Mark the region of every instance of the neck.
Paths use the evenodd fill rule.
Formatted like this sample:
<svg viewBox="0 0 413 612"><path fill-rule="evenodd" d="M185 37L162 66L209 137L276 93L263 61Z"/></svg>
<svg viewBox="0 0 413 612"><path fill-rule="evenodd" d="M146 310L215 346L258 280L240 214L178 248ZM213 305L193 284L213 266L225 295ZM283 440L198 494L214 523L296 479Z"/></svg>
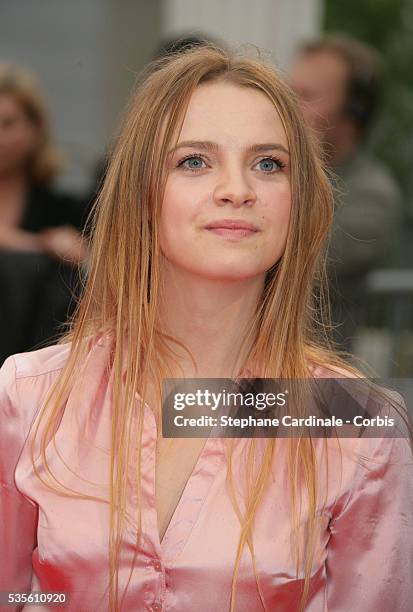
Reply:
<svg viewBox="0 0 413 612"><path fill-rule="evenodd" d="M12 172L14 173L0 174L0 207L3 203L5 206L9 200L18 198L22 197L27 187L27 182L26 178L24 174L20 172Z"/></svg>
<svg viewBox="0 0 413 612"><path fill-rule="evenodd" d="M257 305L264 287L264 276L247 279L227 281L203 278L181 269L173 268L166 261L162 276L162 298L159 317L161 329L183 343L191 352L195 360L196 368L184 350L178 348L177 359L185 377L228 378L236 375L243 366L253 340L252 324ZM248 334L249 341L244 342Z"/></svg>

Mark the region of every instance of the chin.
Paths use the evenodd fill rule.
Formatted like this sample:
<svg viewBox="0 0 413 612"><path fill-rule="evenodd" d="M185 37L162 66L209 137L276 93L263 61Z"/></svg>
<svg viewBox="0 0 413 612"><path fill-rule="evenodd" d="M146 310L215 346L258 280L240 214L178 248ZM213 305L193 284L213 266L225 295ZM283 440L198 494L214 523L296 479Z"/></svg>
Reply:
<svg viewBox="0 0 413 612"><path fill-rule="evenodd" d="M212 280L232 282L237 281L241 281L250 279L265 275L265 271L248 266L232 265L226 265L218 264L218 265L205 268L200 268L193 271L197 276Z"/></svg>

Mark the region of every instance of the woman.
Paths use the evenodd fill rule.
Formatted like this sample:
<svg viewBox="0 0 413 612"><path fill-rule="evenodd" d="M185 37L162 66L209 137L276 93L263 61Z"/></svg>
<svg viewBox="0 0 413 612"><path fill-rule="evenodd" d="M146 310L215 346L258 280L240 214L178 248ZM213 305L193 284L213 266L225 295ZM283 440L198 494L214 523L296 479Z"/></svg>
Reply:
<svg viewBox="0 0 413 612"><path fill-rule="evenodd" d="M32 74L22 67L4 63L0 65L0 281L3 291L0 307L2 326L2 337L0 345L0 364L10 354L32 348L39 342L49 338L57 329L57 323L66 317L71 297L69 287L77 265L87 263L87 245L82 235L85 213L83 205L73 197L57 192L52 183L61 169L62 158L51 143L48 115L36 81ZM33 326L29 329L27 321Z"/></svg>
<svg viewBox="0 0 413 612"><path fill-rule="evenodd" d="M84 212L80 203L73 198L56 193L51 187L62 166L62 156L51 143L48 116L38 85L34 77L27 69L11 64L0 64L0 247L14 250L34 252L45 252L65 261L76 263L82 262L86 255L79 233L83 226L82 219Z"/></svg>
<svg viewBox="0 0 413 612"><path fill-rule="evenodd" d="M411 565L413 474L409 444L401 439L341 440L340 445L310 438L290 439L161 438L161 381L165 378L302 378L337 373L360 376L331 350L312 320L314 282L322 280L324 244L331 220L331 191L291 94L269 65L209 46L160 60L149 68L135 95L94 210L90 271L71 332L55 346L9 358L1 369L1 405L4 421L1 477L3 488L2 569L1 590L67 592L69 610L311 610L407 610L413 598L409 576ZM373 461L362 463L350 458L354 449Z"/></svg>

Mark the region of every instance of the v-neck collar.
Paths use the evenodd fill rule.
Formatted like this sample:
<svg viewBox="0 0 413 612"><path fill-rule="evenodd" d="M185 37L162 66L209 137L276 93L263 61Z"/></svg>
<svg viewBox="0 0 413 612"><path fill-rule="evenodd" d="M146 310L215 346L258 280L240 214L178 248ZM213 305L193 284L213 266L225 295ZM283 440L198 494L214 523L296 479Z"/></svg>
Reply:
<svg viewBox="0 0 413 612"><path fill-rule="evenodd" d="M224 437L213 437L212 430L203 447L195 464L194 468L187 481L161 540L158 525L158 515L156 503L156 447L158 431L155 414L145 401L144 408L144 417L142 443L141 486L142 495L139 501L136 488L136 478L132 479L131 484L135 499L142 504L142 527L146 535L146 540L149 546L153 547L158 558L170 565L177 559L189 539L192 530L197 522L207 497L216 478L225 464L226 458L226 446ZM258 376L257 368L249 363L241 373L240 378L246 378ZM134 396L140 409L142 399L137 391Z"/></svg>
<svg viewBox="0 0 413 612"><path fill-rule="evenodd" d="M198 457L193 470L188 479L161 540L158 525L158 516L156 504L156 457L157 425L155 415L149 406L145 402L142 444L144 448L141 469L142 481L141 485L142 495L142 527L153 544L159 558L170 564L179 556L189 538L190 534L198 519L212 485L220 471L224 458L224 442L223 438L208 437ZM140 402L139 394L136 394L137 402ZM132 486L136 487L134 480Z"/></svg>

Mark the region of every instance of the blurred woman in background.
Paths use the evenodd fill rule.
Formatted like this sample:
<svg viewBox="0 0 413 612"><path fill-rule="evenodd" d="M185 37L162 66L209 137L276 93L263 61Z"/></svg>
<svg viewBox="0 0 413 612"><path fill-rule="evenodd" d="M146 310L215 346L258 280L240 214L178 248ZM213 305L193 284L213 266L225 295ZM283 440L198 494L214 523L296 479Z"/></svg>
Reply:
<svg viewBox="0 0 413 612"><path fill-rule="evenodd" d="M70 295L64 287L68 282L68 276L75 266L86 263L87 257L87 245L81 234L84 222L85 212L82 203L75 198L57 192L53 186L53 182L62 167L63 156L51 145L48 116L36 79L28 70L18 66L2 63L0 67L0 281L3 289L0 307L2 334L0 357L4 358L12 352L26 350L49 336L55 329L58 319L65 319ZM63 263L58 272L56 262Z"/></svg>

